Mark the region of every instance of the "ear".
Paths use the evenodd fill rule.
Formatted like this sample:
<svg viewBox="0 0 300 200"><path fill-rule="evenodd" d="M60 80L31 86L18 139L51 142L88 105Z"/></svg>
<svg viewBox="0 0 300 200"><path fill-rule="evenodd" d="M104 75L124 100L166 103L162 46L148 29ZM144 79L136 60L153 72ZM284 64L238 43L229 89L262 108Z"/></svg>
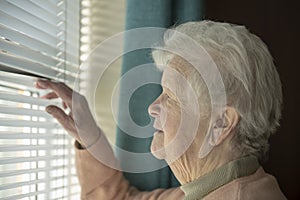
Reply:
<svg viewBox="0 0 300 200"><path fill-rule="evenodd" d="M226 106L225 110L223 113L223 117L220 116L215 122L213 125L212 130L212 142L211 140L212 145L216 146L221 144L233 131L234 129L237 125L239 121L239 117L240 117L235 108Z"/></svg>

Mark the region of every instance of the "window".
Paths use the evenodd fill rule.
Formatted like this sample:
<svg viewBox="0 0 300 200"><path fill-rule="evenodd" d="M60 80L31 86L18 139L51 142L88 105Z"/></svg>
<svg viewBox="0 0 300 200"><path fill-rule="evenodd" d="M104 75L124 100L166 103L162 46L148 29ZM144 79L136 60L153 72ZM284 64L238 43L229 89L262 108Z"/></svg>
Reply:
<svg viewBox="0 0 300 200"><path fill-rule="evenodd" d="M79 199L79 187L74 165L74 153L72 140L55 120L44 111L45 106L55 103L60 104L60 102L49 101L38 98L43 93L32 86L37 76L64 82L71 85L77 77L79 62L80 12L80 0L0 0L0 7L0 137L0 199Z"/></svg>
<svg viewBox="0 0 300 200"><path fill-rule="evenodd" d="M109 0L82 0L81 38L81 62L89 66L88 62L93 60L86 60L92 54L94 49L102 42L110 38L110 37L125 31L126 0L111 1ZM111 101L112 92L116 84L120 77L121 69L122 55L120 58L113 62L106 70L103 75L102 79L98 82L96 94L90 95L95 98L95 113L97 117L97 121L111 143L115 143L116 137L116 123L115 123L111 108ZM87 94L92 90L86 85L95 84L91 78L82 77L81 79L81 93L87 97L91 96ZM101 52L102 55L98 57L96 62L106 62L105 58L110 56L115 51L107 47L106 52ZM87 77L91 74L93 75L94 71L89 67L87 73Z"/></svg>

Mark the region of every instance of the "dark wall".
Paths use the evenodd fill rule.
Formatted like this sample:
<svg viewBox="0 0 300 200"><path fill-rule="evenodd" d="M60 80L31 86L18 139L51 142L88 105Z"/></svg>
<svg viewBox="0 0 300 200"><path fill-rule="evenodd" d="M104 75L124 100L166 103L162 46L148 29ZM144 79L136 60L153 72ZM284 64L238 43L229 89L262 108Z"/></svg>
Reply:
<svg viewBox="0 0 300 200"><path fill-rule="evenodd" d="M239 24L244 24L252 32L261 37L268 46L274 58L275 64L279 72L283 86L284 99L283 114L281 122L281 126L275 135L271 137L270 141L271 145L269 161L264 166L265 170L276 177L282 190L289 200L299 200L300 198L300 142L300 132L298 126L300 126L300 108L300 94L299 96L300 88L300 67L299 63L300 55L300 44L299 40L300 34L300 8L296 5L297 1L281 0L253 0L249 1L237 0L206 0L206 11L205 18L220 21L224 21Z"/></svg>

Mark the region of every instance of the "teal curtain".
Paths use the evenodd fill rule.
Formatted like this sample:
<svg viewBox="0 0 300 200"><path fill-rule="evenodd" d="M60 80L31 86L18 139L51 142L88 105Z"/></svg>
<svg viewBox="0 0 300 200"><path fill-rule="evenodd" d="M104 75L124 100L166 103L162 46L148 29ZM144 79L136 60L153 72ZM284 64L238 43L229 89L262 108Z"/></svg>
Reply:
<svg viewBox="0 0 300 200"><path fill-rule="evenodd" d="M197 21L203 19L203 0L127 0L126 26L126 30L143 27L160 27L167 28L171 26L180 24L189 21ZM131 117L134 122L140 126L145 126L152 122L148 114L147 109L151 102L160 94L161 90L160 86L156 84L146 84L135 90L131 97L128 105L126 98L123 98L128 92L126 83L121 81L119 112L118 118L119 122L127 118ZM178 182L171 171L168 166L164 167L164 168L150 172L142 173L124 173L125 176L131 184L141 190L152 190L156 188L166 188L179 186ZM119 126L117 129L117 140L116 145L121 149L131 152L141 153L150 152L150 145L153 138L139 138L126 133ZM143 49L130 52L124 55L121 75L123 75L130 70L137 66L148 63L152 63L151 53L151 49ZM161 73L154 69L152 73L143 74L146 76L152 76L156 79L161 77ZM125 46L125 50L135 38L133 37L126 37ZM120 156L121 164L131 162ZM123 114L126 109L129 109L130 117Z"/></svg>

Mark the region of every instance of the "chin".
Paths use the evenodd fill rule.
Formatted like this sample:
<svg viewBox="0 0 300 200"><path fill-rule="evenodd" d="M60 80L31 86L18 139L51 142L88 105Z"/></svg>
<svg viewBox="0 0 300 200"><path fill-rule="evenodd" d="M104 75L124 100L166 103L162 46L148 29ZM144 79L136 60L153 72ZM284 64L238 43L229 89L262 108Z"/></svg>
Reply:
<svg viewBox="0 0 300 200"><path fill-rule="evenodd" d="M158 159L160 159L161 160L166 158L166 155L164 145L164 137L162 133L156 132L154 135L151 145L151 151L152 155Z"/></svg>
<svg viewBox="0 0 300 200"><path fill-rule="evenodd" d="M160 160L166 159L165 151L164 148L157 149L159 150L154 149L153 145L151 145L151 152L154 157Z"/></svg>

